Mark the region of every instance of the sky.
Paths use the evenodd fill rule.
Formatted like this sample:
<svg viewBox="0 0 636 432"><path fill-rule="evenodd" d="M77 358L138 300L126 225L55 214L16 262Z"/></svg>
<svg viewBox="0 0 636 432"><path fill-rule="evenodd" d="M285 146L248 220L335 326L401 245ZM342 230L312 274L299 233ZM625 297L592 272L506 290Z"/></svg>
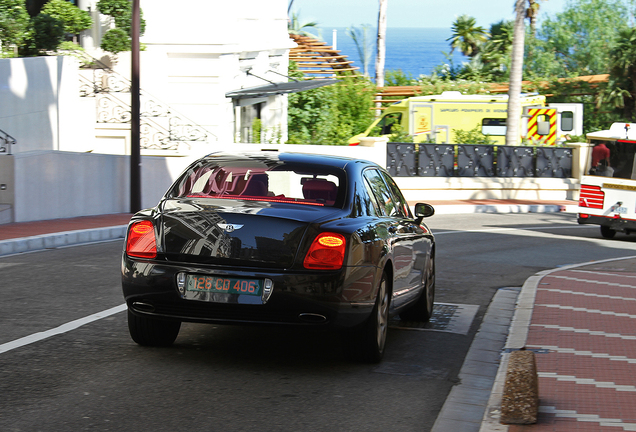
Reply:
<svg viewBox="0 0 636 432"><path fill-rule="evenodd" d="M484 1L470 0L387 0L387 27L398 27L450 28L457 17L464 14L474 17L479 25L488 29L491 24L504 20L514 20L514 0L488 0ZM379 0L293 0L292 10L299 14L301 23L315 21L324 30L333 27L342 27L359 26L363 24L377 25ZM539 0L540 7L539 21L547 15L553 16L557 13L562 12L569 0Z"/></svg>

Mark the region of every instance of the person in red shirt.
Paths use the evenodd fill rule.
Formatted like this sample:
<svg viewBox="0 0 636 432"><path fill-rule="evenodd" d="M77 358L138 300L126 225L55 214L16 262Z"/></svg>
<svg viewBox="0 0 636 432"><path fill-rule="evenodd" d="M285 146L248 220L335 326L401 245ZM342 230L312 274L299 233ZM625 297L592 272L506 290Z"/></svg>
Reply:
<svg viewBox="0 0 636 432"><path fill-rule="evenodd" d="M592 151L592 167L596 167L600 161L605 159L607 160L607 164L609 167L610 150L606 146L604 142L596 144Z"/></svg>
<svg viewBox="0 0 636 432"><path fill-rule="evenodd" d="M610 171L613 175L613 170L610 166L610 151L607 147L604 142L595 145L592 151L592 161L590 173L591 174L611 176Z"/></svg>

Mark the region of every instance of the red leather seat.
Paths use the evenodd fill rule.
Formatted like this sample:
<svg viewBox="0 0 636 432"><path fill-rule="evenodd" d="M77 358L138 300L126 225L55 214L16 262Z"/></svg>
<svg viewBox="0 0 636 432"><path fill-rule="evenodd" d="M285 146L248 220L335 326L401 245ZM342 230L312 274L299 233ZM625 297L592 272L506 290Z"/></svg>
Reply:
<svg viewBox="0 0 636 432"><path fill-rule="evenodd" d="M310 179L305 181L302 188L304 198L324 202L332 205L335 201L337 196L338 188L336 184L328 180L315 178L316 179Z"/></svg>

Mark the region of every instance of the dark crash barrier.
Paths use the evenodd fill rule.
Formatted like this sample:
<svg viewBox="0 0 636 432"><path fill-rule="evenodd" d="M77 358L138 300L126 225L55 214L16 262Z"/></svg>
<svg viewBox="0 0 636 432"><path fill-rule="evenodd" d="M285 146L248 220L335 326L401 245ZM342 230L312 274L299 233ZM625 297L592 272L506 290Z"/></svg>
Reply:
<svg viewBox="0 0 636 432"><path fill-rule="evenodd" d="M387 169L392 176L431 177L537 177L568 178L572 177L572 149L563 147L505 146L453 144L433 144L387 143Z"/></svg>

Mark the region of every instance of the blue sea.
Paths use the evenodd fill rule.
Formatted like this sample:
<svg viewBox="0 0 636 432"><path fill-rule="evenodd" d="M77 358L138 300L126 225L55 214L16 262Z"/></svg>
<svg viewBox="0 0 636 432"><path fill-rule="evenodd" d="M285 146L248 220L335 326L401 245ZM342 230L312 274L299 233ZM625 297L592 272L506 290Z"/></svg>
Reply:
<svg viewBox="0 0 636 432"><path fill-rule="evenodd" d="M436 67L449 62L444 53L450 54L451 49L450 44L447 40L452 34L451 29L439 28L387 28L385 71L400 69L406 74L416 78L421 75L430 75ZM343 55L347 55L349 60L353 60L358 68L363 73L363 65L354 42L346 28L340 27L333 28L321 27L321 34L324 41L329 45L333 45L332 35L333 29L337 29L336 47ZM374 26L367 31L369 47L372 57L369 65L368 76L375 78L376 30ZM456 50L453 54L452 60L455 65L460 65L469 59Z"/></svg>

